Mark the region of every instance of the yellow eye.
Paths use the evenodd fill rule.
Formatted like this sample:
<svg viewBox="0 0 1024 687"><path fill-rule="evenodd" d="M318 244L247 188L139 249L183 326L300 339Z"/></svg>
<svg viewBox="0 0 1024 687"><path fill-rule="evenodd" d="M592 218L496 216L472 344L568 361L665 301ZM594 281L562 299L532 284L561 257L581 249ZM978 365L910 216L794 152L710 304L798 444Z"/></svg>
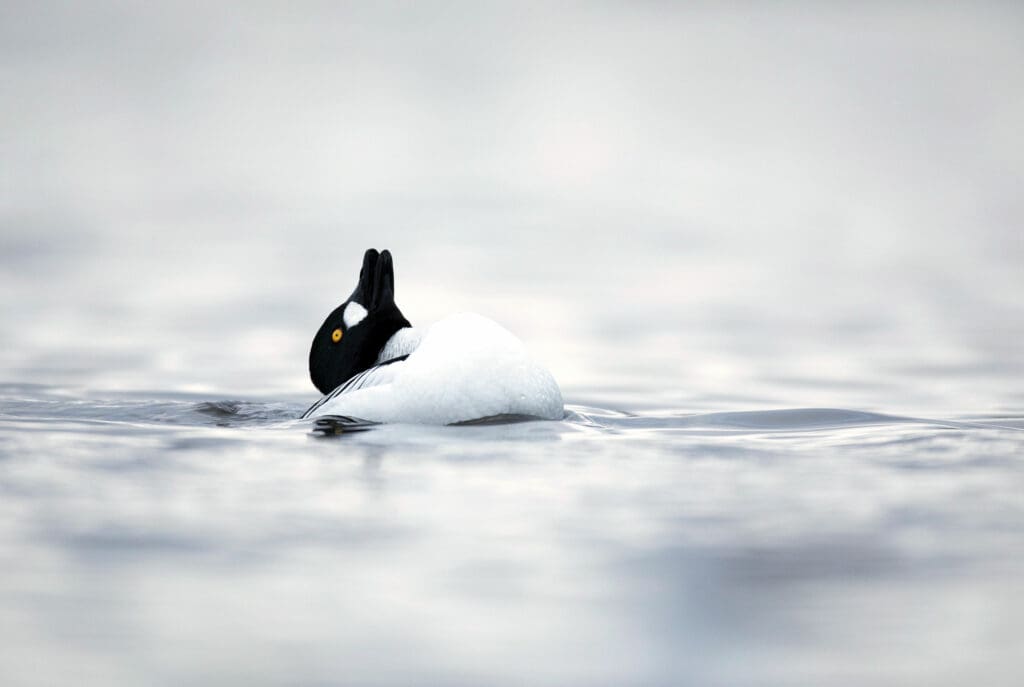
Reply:
<svg viewBox="0 0 1024 687"><path fill-rule="evenodd" d="M334 343L338 343L342 337L342 330L339 328L332 331L331 338Z"/></svg>

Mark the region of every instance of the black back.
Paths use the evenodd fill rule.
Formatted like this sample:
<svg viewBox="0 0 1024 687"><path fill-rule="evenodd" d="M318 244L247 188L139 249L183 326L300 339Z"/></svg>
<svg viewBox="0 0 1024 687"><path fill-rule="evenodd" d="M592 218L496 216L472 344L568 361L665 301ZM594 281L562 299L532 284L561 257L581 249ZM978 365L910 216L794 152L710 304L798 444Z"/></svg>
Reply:
<svg viewBox="0 0 1024 687"><path fill-rule="evenodd" d="M399 329L410 326L409 321L401 313L394 301L394 274L391 254L386 250L380 253L374 249L368 249L364 255L357 286L348 299L329 314L314 337L309 354L309 369L312 382L321 393L327 394L350 378L374 365L381 350L387 342ZM343 317L346 307L354 301L367 310L366 316L351 328L346 325ZM336 328L343 332L338 342L333 341L332 336Z"/></svg>

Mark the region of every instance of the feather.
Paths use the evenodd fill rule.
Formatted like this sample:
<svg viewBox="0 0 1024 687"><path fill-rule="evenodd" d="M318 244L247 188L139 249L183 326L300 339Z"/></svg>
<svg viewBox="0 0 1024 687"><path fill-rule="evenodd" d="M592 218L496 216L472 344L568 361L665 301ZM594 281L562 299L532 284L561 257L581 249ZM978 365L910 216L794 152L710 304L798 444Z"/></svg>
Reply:
<svg viewBox="0 0 1024 687"><path fill-rule="evenodd" d="M402 363L409 357L405 355L383 362L355 375L329 393L324 396L303 413L300 419L307 419L317 410L326 403L344 394L348 394L362 389L390 384L402 367Z"/></svg>

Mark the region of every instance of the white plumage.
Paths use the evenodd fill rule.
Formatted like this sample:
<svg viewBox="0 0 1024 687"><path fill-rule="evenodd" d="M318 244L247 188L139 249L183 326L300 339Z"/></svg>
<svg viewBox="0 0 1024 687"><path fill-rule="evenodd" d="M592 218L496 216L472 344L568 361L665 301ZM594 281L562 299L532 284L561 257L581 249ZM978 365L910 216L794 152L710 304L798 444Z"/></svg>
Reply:
<svg viewBox="0 0 1024 687"><path fill-rule="evenodd" d="M382 364L358 374L321 399L303 417L340 415L378 422L400 422L422 424L448 424L502 415L523 415L546 419L562 419L564 412L560 390L552 375L528 355L522 342L498 324L480 315L464 313L446 317L423 331L401 329L381 352ZM406 355L407 359L388 363L384 358Z"/></svg>

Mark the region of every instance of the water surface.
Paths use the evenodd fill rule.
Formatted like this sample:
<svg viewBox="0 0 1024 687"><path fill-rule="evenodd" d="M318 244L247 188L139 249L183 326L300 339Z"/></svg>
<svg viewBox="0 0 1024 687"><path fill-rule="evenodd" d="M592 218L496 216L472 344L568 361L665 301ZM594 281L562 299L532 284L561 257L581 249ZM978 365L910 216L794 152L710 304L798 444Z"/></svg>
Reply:
<svg viewBox="0 0 1024 687"><path fill-rule="evenodd" d="M0 599L6 644L2 669L27 684L73 679L95 684L135 682L426 684L678 684L678 680L850 684L864 680L956 684L981 676L1008 685L1021 641L1024 416L924 419L836 409L796 409L670 414L569 406L565 421L466 427L385 426L325 439L312 436L300 403L256 399L210 400L191 394L130 394L101 400L50 387L6 385L0 422L4 569Z"/></svg>
<svg viewBox="0 0 1024 687"><path fill-rule="evenodd" d="M0 15L0 685L161 685L965 685L1017 686L1024 647L1024 210L1021 201L1024 41L1021 3L659 3L197 4L7 2ZM305 368L310 336L352 289L366 247L394 252L397 303L416 326L464 309L494 318L519 336L560 382L569 407L564 421L440 428L390 425L324 438L296 418L317 398Z"/></svg>

